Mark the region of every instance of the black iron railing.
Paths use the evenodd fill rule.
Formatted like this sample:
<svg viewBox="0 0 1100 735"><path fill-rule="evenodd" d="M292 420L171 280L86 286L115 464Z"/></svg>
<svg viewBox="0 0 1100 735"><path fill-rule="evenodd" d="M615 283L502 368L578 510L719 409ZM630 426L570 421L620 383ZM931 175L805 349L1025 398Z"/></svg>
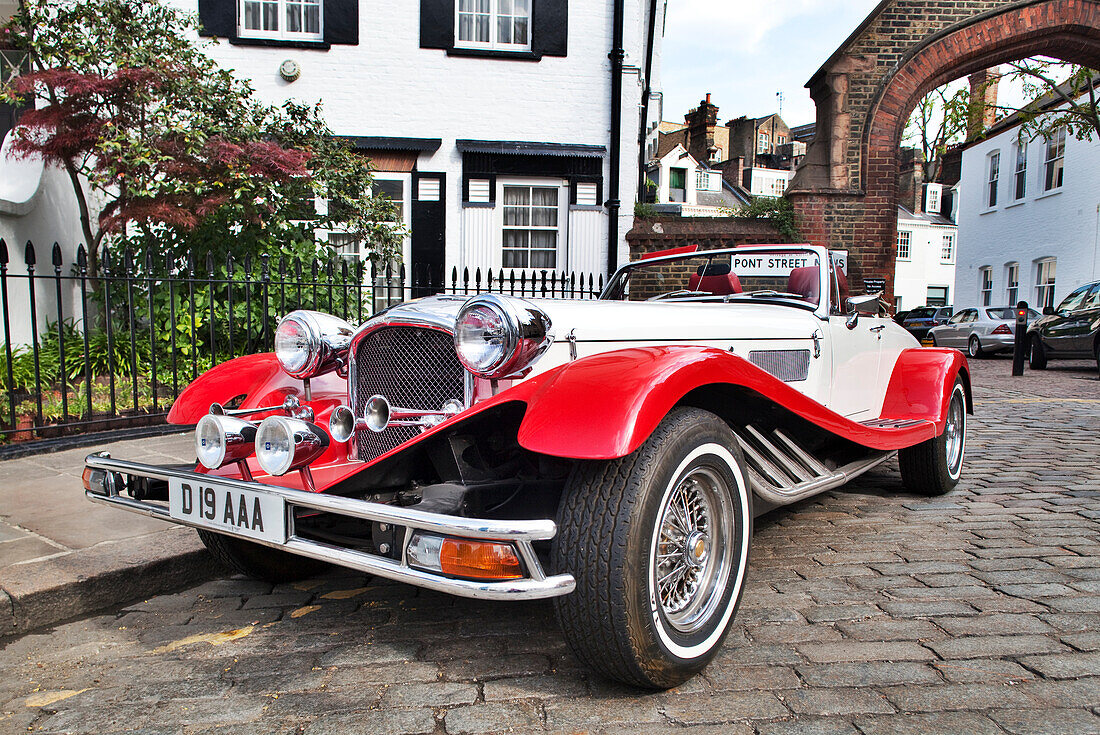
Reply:
<svg viewBox="0 0 1100 735"><path fill-rule="evenodd" d="M52 245L49 265L39 263L35 245L26 242L22 263L11 262L7 243L0 238L0 301L3 317L0 353L0 444L109 430L162 424L173 401L183 388L206 370L235 356L271 350L277 321L290 310L305 308L328 312L357 325L385 307L418 297L441 293L471 295L488 291L531 297L595 299L604 285L602 277L549 271L532 272L414 268L410 273L401 265L379 266L334 254L324 261L227 255L224 259L143 255L103 249L94 270L82 245L73 262L66 262L59 244Z"/></svg>

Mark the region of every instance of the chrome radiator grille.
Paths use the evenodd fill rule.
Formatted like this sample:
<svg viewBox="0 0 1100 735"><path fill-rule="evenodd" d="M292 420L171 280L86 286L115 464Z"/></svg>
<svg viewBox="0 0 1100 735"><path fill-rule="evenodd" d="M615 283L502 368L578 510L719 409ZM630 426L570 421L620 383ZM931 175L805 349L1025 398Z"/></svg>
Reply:
<svg viewBox="0 0 1100 735"><path fill-rule="evenodd" d="M810 361L810 350L773 350L771 351L751 351L748 356L749 361L758 367L785 382L799 382L807 379Z"/></svg>
<svg viewBox="0 0 1100 735"><path fill-rule="evenodd" d="M427 328L391 326L381 328L361 339L355 357L355 413L361 417L367 400L374 395L384 395L392 406L424 410L437 410L449 399L464 399L464 370L457 359L451 334ZM357 433L359 459L369 461L421 433L419 427L393 426L377 433L368 430Z"/></svg>

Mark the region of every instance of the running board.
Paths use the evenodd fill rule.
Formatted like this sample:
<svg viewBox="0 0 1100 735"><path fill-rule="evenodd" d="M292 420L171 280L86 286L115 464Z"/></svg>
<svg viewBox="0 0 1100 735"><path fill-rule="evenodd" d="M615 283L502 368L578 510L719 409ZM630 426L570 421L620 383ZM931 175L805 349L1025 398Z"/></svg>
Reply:
<svg viewBox="0 0 1100 735"><path fill-rule="evenodd" d="M897 452L876 452L872 456L832 469L806 451L779 429L773 429L769 438L751 425L734 428L735 434L747 461L754 491L764 499L775 504L786 505L840 486L854 478L891 458Z"/></svg>

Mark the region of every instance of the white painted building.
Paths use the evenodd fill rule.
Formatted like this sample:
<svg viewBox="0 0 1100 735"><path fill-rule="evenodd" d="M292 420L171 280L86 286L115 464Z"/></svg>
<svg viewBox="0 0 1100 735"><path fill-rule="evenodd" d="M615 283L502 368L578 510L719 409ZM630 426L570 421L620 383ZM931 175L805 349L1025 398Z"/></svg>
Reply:
<svg viewBox="0 0 1100 735"><path fill-rule="evenodd" d="M1062 132L1053 139L1018 140L1019 124L1011 117L993 126L986 138L968 146L963 153L960 189L959 250L956 279L957 305L990 304L999 305L1024 300L1038 310L1047 305L1055 306L1078 286L1100 278L1100 142L1095 134L1083 141Z"/></svg>
<svg viewBox="0 0 1100 735"><path fill-rule="evenodd" d="M261 98L269 103L323 101L325 117L336 134L349 137L371 159L384 192L400 202L412 235L403 254L406 265L542 269L597 272L606 271L612 147L619 145L619 206L614 239L618 264L628 259L625 235L632 225L638 182L640 107L648 62L652 86L658 73L665 1L654 3L657 17L649 19L650 1L625 0L620 130L610 137L612 80L608 55L614 45L615 0L223 0L197 0L203 27L223 39L212 54L220 64L251 80ZM654 135L660 112L655 109L645 122L647 135ZM652 22L654 43L652 59L646 48ZM174 0L194 11L196 0Z"/></svg>
<svg viewBox="0 0 1100 735"><path fill-rule="evenodd" d="M660 46L666 0L624 0L619 130L612 134L612 62L617 0L168 0L186 11L198 12L204 31L220 39L210 53L218 63L252 82L260 99L276 105L288 100L321 104L330 127L371 159L379 189L397 202L410 232L402 256L407 267L477 267L606 272L610 243L616 264L628 260L625 235L632 225L639 180L639 133L648 140L656 135ZM67 263L81 238L68 181L57 172L0 158L0 236L10 243L63 241ZM609 227L613 151L619 154L617 220ZM646 81L651 85L651 111L640 112Z"/></svg>
<svg viewBox="0 0 1100 735"><path fill-rule="evenodd" d="M660 157L650 161L646 171L647 179L656 187L653 191L654 208L658 213L689 217L711 217L728 216L732 210L744 203L723 179L721 171L713 171L690 155L681 143L677 143Z"/></svg>
<svg viewBox="0 0 1100 735"><path fill-rule="evenodd" d="M897 245L895 264L894 293L895 311L902 311L925 305L943 306L952 305L955 298L954 288L957 254L958 228L952 218L941 213L944 192L941 184L926 184L923 191L922 211L915 213L903 206L898 206Z"/></svg>
<svg viewBox="0 0 1100 735"><path fill-rule="evenodd" d="M749 187L750 193L753 197L762 197L777 198L782 197L794 174L794 170L788 170L757 167L748 170Z"/></svg>

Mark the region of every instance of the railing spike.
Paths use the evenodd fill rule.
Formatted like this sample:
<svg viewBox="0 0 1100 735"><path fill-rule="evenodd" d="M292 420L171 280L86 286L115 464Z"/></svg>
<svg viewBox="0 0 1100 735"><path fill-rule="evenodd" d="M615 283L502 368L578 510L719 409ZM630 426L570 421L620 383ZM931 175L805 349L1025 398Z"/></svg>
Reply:
<svg viewBox="0 0 1100 735"><path fill-rule="evenodd" d="M57 270L62 266L62 255L61 248L58 242L54 242L52 249L52 263Z"/></svg>
<svg viewBox="0 0 1100 735"><path fill-rule="evenodd" d="M9 257L7 245L6 241L2 238L0 238L0 264L7 264L9 261Z"/></svg>
<svg viewBox="0 0 1100 735"><path fill-rule="evenodd" d="M86 269L87 265L87 254L84 244L78 245L76 260L78 267L82 270ZM6 262L6 257L3 261Z"/></svg>
<svg viewBox="0 0 1100 735"><path fill-rule="evenodd" d="M32 242L28 240L25 247L24 259L27 266L32 266L36 264L35 250Z"/></svg>

